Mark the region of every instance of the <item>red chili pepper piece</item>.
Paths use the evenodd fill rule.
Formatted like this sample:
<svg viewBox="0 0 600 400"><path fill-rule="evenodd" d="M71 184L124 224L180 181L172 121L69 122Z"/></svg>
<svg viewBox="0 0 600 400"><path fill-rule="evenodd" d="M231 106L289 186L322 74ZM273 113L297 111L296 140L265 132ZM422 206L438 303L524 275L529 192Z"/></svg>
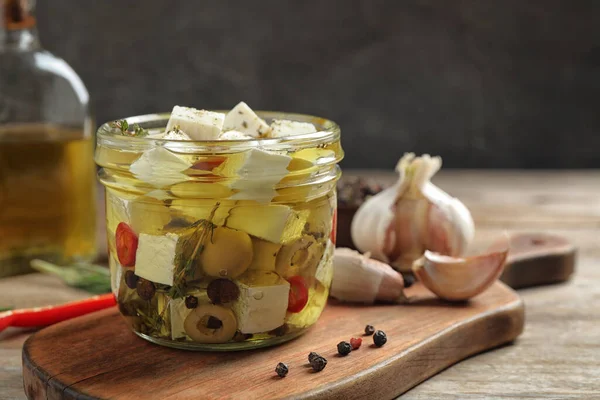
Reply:
<svg viewBox="0 0 600 400"><path fill-rule="evenodd" d="M336 242L337 230L337 207L334 211L332 222L332 229L330 234L330 238L332 242L335 246Z"/></svg>
<svg viewBox="0 0 600 400"><path fill-rule="evenodd" d="M301 311L306 305L308 301L308 290L306 282L304 278L300 276L294 276L286 280L290 283L290 288L288 302L288 311L292 313L296 313Z"/></svg>
<svg viewBox="0 0 600 400"><path fill-rule="evenodd" d="M362 338L351 338L350 340L350 344L353 350L359 349L362 343Z"/></svg>
<svg viewBox="0 0 600 400"><path fill-rule="evenodd" d="M138 245L138 238L134 231L126 223L122 222L117 226L115 238L117 254L120 264L125 267L131 267L135 265L136 259L136 253Z"/></svg>
<svg viewBox="0 0 600 400"><path fill-rule="evenodd" d="M114 295L110 292L109 294L101 295L82 300L55 306L49 306L27 309L14 310L0 313L0 332L9 326L16 327L41 327L51 325L66 320L96 311L115 306L116 302Z"/></svg>

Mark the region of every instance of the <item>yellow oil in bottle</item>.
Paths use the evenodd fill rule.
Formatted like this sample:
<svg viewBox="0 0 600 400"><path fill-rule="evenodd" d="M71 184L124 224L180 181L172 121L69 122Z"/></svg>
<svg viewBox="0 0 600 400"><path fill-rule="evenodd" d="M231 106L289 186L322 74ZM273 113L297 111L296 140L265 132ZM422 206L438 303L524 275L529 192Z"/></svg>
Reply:
<svg viewBox="0 0 600 400"><path fill-rule="evenodd" d="M0 127L0 277L28 271L30 259L39 258L65 264L75 261L90 261L96 256L95 227L95 169L93 159L93 143L91 137L84 137L83 131L44 124L13 124Z"/></svg>

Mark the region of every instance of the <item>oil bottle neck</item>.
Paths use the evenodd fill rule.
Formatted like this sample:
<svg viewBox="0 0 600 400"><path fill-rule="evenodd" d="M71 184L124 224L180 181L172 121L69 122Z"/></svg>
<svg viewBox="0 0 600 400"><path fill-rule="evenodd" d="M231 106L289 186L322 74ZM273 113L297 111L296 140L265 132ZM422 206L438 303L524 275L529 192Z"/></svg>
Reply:
<svg viewBox="0 0 600 400"><path fill-rule="evenodd" d="M34 0L0 0L2 7L0 11L0 51L28 51L38 49L40 45L37 31L35 14L35 5Z"/></svg>

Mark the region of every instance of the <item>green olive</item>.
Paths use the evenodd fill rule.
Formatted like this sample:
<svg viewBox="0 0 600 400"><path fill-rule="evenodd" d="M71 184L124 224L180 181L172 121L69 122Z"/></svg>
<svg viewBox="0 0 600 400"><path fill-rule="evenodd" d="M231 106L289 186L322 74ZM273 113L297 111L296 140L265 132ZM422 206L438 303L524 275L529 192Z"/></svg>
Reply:
<svg viewBox="0 0 600 400"><path fill-rule="evenodd" d="M253 251L252 242L249 235L245 232L225 227L217 227L208 239L200 256L200 260L205 273L210 276L233 279L241 275L247 270L253 259Z"/></svg>
<svg viewBox="0 0 600 400"><path fill-rule="evenodd" d="M235 335L237 328L237 322L234 313L229 309L221 306L209 304L205 304L199 306L191 311L184 322L184 329L186 334L193 340L200 343L224 343L230 341Z"/></svg>
<svg viewBox="0 0 600 400"><path fill-rule="evenodd" d="M304 235L299 239L289 244L283 246L277 254L276 263L276 272L283 277L287 277L297 275L301 275L309 277L313 276L324 252L323 244L317 243L314 237L309 235Z"/></svg>

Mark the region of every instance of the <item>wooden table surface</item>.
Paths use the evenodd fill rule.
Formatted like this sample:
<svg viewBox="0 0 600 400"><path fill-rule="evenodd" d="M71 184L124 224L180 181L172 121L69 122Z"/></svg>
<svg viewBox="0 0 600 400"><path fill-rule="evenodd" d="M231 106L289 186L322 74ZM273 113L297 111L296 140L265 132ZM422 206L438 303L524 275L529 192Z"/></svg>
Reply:
<svg viewBox="0 0 600 400"><path fill-rule="evenodd" d="M536 398L559 399L600 399L600 171L555 171L549 172L497 171L453 171L441 171L435 180L438 185L463 200L472 211L476 224L478 241L488 241L503 232L542 231L564 235L580 248L575 277L568 283L550 286L520 290L526 306L526 330L514 344L470 358L446 370L406 393L401 399L489 399ZM0 307L7 306L23 307L63 302L85 297L86 293L65 287L55 279L37 274L0 279ZM0 399L24 399L21 370L21 348L29 332L10 329L0 334ZM392 174L377 174L382 180L394 178Z"/></svg>

